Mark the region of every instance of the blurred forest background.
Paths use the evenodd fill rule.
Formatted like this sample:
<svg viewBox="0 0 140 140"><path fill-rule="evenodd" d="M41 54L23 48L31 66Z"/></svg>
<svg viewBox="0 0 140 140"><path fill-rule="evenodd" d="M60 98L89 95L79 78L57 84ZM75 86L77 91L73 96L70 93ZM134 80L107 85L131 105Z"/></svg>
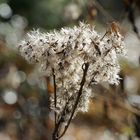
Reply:
<svg viewBox="0 0 140 140"><path fill-rule="evenodd" d="M120 58L121 70L120 76L122 77L119 86L107 85L109 84L96 85L94 89L93 97L91 100L89 112L83 114L79 114L73 121L65 136L61 140L140 140L140 38L139 34L140 30L140 0L0 0L0 140L50 140L53 127L53 112L50 112L49 107L48 91L50 87L49 83L47 84L36 67L27 63L24 59L19 56L16 48L17 44L24 36L26 32L34 28L40 28L40 30L45 32L56 29L62 28L60 27L77 25L79 21L85 21L95 26L96 30L104 34L109 23L115 21L119 23L120 29L125 38L127 53L126 58Z"/></svg>

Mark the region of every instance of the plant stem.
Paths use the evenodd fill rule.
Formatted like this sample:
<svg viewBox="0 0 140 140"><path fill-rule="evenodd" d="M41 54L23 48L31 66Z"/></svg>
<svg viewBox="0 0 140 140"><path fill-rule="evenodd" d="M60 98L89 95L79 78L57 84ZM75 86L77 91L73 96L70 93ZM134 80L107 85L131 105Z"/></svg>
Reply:
<svg viewBox="0 0 140 140"><path fill-rule="evenodd" d="M86 81L86 77L89 65L89 63L85 63L84 66L85 64L85 68L83 68L83 74L82 81L81 82L79 91L74 105L73 108L71 115L66 126L65 127L64 131L62 133L59 137L56 137L59 139L65 134L70 124L76 110L80 99L82 93L83 87Z"/></svg>
<svg viewBox="0 0 140 140"><path fill-rule="evenodd" d="M56 81L54 69L52 69L53 74L53 78L54 90L54 103L55 109L57 104L57 99L56 86ZM53 129L56 129L57 121L57 116L56 112L54 112L55 120L55 128ZM53 140L58 140L55 138L55 134L53 134Z"/></svg>

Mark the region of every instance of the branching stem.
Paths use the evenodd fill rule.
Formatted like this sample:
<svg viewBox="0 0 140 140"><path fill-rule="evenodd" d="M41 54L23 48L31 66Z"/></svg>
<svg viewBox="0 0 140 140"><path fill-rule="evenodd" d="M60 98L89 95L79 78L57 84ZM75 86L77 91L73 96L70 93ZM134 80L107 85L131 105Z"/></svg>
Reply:
<svg viewBox="0 0 140 140"><path fill-rule="evenodd" d="M82 68L83 70L83 76L81 81L80 88L78 92L78 94L74 105L72 111L71 115L68 121L66 126L65 126L64 130L61 135L56 138L56 140L60 139L66 132L70 124L76 110L81 96L82 94L83 87L86 81L86 77L89 65L89 63L85 63ZM62 117L61 116L61 118L57 124L55 130L54 129L54 134L55 136L57 131L59 128L59 124L60 126L62 119L61 121ZM67 103L69 102L67 102L63 111L65 111L65 110L67 106ZM63 117L63 114L62 115Z"/></svg>

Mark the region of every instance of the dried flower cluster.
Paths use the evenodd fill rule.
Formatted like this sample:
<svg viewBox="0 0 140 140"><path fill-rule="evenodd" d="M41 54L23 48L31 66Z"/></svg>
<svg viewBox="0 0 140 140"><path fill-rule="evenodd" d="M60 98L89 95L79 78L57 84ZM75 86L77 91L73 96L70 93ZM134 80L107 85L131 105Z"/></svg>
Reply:
<svg viewBox="0 0 140 140"><path fill-rule="evenodd" d="M124 45L123 38L117 29L110 27L105 36L101 37L94 29L94 28L87 24L81 23L78 27L70 28L63 28L58 32L55 31L50 33L41 33L37 30L38 31L31 31L27 36L25 40L21 42L18 48L21 54L25 59L31 63L36 63L40 65L42 70L45 71L46 75L49 76L55 75L55 79L57 92L57 101L55 106L54 97L51 97L51 108L55 110L58 116L63 116L63 121L65 122L68 120L73 108L75 102L80 88L83 75L83 72L85 68L85 64L89 64L86 76L77 108L75 113L75 115L77 111L87 111L88 109L89 97L91 96L92 88L92 84L103 82L107 81L112 84L118 84L119 77L118 73L120 70L117 57L118 54L124 54Z"/></svg>

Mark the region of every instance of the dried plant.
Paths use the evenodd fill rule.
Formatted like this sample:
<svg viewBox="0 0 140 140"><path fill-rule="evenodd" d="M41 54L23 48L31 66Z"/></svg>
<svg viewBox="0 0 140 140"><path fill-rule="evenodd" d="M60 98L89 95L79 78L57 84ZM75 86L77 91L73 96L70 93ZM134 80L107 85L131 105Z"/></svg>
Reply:
<svg viewBox="0 0 140 140"><path fill-rule="evenodd" d="M56 31L48 33L42 33L38 31L40 30L28 32L26 39L21 42L18 47L19 51L24 58L29 62L38 64L47 77L53 77L54 83L54 96L50 96L50 105L51 109L55 111L55 126L53 134L53 140L57 140L61 138L65 133L70 124L71 121L77 113L77 112L82 111L84 112L88 110L89 99L91 95L92 91L92 85L103 82L108 82L112 84L118 84L119 78L118 74L120 70L118 59L118 54L120 55L125 54L124 47L123 37L119 32L117 25L113 22L106 32L104 36L102 37L96 32L94 28L89 25L84 23L80 23L79 27L67 28L63 28L59 31Z"/></svg>

